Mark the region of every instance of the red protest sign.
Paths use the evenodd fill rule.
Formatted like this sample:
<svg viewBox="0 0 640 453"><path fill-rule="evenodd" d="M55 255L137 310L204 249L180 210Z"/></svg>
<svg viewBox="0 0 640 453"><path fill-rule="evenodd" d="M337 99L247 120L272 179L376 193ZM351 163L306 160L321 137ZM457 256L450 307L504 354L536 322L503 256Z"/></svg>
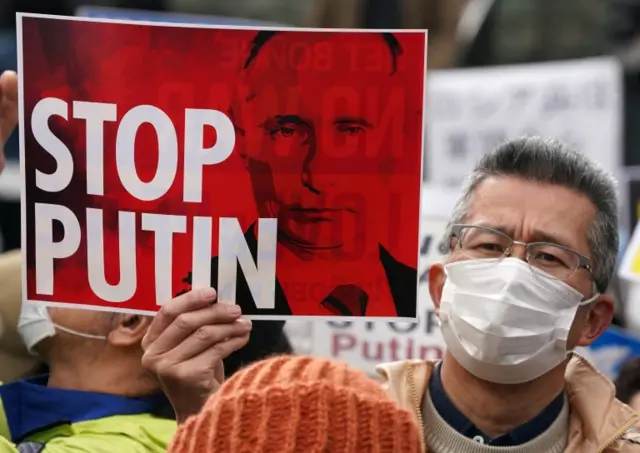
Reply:
<svg viewBox="0 0 640 453"><path fill-rule="evenodd" d="M63 306L149 313L189 287L215 286L222 301L241 304L244 313L255 318L280 318L290 316L350 316L415 318L416 306L419 215L422 160L426 32L301 31L147 25L23 15L19 17L22 153L24 184L22 195L27 299Z"/></svg>

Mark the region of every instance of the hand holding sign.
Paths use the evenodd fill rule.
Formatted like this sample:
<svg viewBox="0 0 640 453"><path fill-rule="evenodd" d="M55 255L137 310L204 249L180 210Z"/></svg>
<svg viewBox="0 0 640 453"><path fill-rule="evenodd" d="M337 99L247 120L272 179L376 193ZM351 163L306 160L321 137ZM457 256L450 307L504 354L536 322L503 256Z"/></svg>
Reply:
<svg viewBox="0 0 640 453"><path fill-rule="evenodd" d="M175 410L178 422L184 422L188 416L198 412L210 394L216 391L224 380L223 359L246 344L251 330L251 322L240 318L241 313L238 306L224 303L214 303L217 295L212 289L190 291L180 296L163 306L153 321L142 343L144 352L141 364L157 375L163 390Z"/></svg>
<svg viewBox="0 0 640 453"><path fill-rule="evenodd" d="M4 153L4 145L17 125L18 119L18 99L17 74L13 71L5 71L0 77L0 173L4 167L5 162Z"/></svg>

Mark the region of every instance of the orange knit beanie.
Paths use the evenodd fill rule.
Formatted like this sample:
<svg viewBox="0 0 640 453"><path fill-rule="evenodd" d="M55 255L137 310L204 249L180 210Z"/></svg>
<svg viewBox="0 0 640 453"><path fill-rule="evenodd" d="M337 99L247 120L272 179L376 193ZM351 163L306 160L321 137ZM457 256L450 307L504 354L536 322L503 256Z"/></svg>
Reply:
<svg viewBox="0 0 640 453"><path fill-rule="evenodd" d="M411 413L399 408L385 393L378 384L359 371L350 368L347 364L309 357L283 356L264 360L236 373L208 401L200 413L190 418L178 429L169 453L419 453L421 449L421 432Z"/></svg>

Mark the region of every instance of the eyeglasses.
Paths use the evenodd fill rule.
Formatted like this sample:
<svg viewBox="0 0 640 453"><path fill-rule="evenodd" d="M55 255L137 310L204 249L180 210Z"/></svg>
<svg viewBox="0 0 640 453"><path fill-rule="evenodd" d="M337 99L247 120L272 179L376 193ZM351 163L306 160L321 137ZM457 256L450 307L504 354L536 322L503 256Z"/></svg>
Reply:
<svg viewBox="0 0 640 453"><path fill-rule="evenodd" d="M500 260L511 255L514 243L525 247L525 259L533 272L546 277L550 277L563 281L570 279L579 269L585 269L591 274L592 270L589 259L577 252L561 245L545 242L536 242L526 243L514 240L504 233L487 227L473 225L455 224L452 229L450 246L452 250L457 250L463 255L471 259L493 259Z"/></svg>

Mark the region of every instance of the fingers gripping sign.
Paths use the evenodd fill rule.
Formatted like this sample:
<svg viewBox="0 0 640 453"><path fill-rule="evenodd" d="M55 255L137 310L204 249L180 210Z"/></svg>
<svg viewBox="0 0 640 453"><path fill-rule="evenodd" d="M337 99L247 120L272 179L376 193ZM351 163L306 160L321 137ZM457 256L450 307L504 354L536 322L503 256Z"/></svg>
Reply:
<svg viewBox="0 0 640 453"><path fill-rule="evenodd" d="M248 342L251 329L251 321L241 318L240 306L223 303L216 303L216 291L210 288L201 290L194 290L177 297L163 306L154 319L142 343L144 351L142 362L145 367L157 375L164 392L172 404L179 422L184 421L188 416L198 412L210 394L218 389L224 380L223 358L243 347Z"/></svg>

